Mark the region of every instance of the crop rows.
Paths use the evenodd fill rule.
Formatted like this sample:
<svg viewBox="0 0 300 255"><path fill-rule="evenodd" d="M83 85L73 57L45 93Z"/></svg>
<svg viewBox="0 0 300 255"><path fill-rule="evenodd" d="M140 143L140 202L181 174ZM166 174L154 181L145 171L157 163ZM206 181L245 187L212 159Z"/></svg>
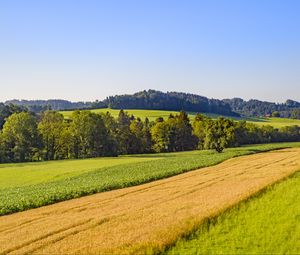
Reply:
<svg viewBox="0 0 300 255"><path fill-rule="evenodd" d="M74 177L33 185L21 187L8 188L0 190L1 199L0 200L0 215L3 215L26 210L31 208L35 208L66 200L105 191L132 186L175 175L195 169L214 165L233 157L292 146L299 146L299 143L274 144L251 146L226 150L224 153L219 154L212 151L195 151L187 153L181 153L161 154L161 155L162 159L131 164L119 165L85 173ZM160 154L156 154L156 158Z"/></svg>

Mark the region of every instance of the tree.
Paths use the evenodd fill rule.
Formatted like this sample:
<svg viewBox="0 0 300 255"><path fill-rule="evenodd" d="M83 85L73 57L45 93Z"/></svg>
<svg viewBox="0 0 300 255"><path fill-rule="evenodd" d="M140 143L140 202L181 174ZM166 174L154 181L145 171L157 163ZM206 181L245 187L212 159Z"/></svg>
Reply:
<svg viewBox="0 0 300 255"><path fill-rule="evenodd" d="M59 159L62 157L62 153L60 151L63 144L59 141L61 140L63 135L64 135L64 128L65 128L63 115L57 112L53 111L47 111L42 114L41 122L38 125L38 129L42 137L44 148L45 146L45 154L44 159L47 160Z"/></svg>
<svg viewBox="0 0 300 255"><path fill-rule="evenodd" d="M2 132L0 132L0 163L8 162L7 161L7 159L5 153L5 149L3 137Z"/></svg>
<svg viewBox="0 0 300 255"><path fill-rule="evenodd" d="M170 145L170 150L173 151L181 151L193 149L195 148L197 142L196 138L193 134L193 130L189 119L187 114L183 111L181 111L178 115L169 117L168 121L171 128Z"/></svg>
<svg viewBox="0 0 300 255"><path fill-rule="evenodd" d="M107 142L107 149L105 152L105 156L117 156L119 152L117 136L118 124L115 118L108 112L107 111L104 115L103 112L101 115L108 133Z"/></svg>
<svg viewBox="0 0 300 255"><path fill-rule="evenodd" d="M101 115L93 113L89 111L75 111L72 115L72 121L70 127L70 131L73 138L73 153L75 158L82 158L102 156L108 154L108 139L109 133L107 130Z"/></svg>
<svg viewBox="0 0 300 255"><path fill-rule="evenodd" d="M152 145L151 128L151 124L148 118L146 117L144 122L143 131L143 135L144 151L146 153L148 153L152 151Z"/></svg>
<svg viewBox="0 0 300 255"><path fill-rule="evenodd" d="M196 138L197 136L197 148L201 150L202 149L204 149L204 144L206 133L207 125L210 119L204 115L200 114L196 114L195 118L192 125L193 129L193 133Z"/></svg>
<svg viewBox="0 0 300 255"><path fill-rule="evenodd" d="M167 152L170 150L171 130L169 124L165 121L161 121L161 119L158 119L151 129L151 133L153 142L153 146L152 147L155 152Z"/></svg>
<svg viewBox="0 0 300 255"><path fill-rule="evenodd" d="M276 111L272 112L272 115L270 116L278 118L280 117L280 112Z"/></svg>
<svg viewBox="0 0 300 255"><path fill-rule="evenodd" d="M40 142L37 130L37 122L36 118L32 115L26 112L19 113L15 113L10 116L5 123L3 127L2 136L6 158L11 162L15 162L32 161L39 151L39 144Z"/></svg>
<svg viewBox="0 0 300 255"><path fill-rule="evenodd" d="M215 121L211 120L209 121L207 126L205 139L204 142L204 147L207 149L214 149L219 153L221 153L234 139L234 125L233 121L221 117Z"/></svg>
<svg viewBox="0 0 300 255"><path fill-rule="evenodd" d="M14 105L12 104L6 105L2 103L0 103L0 129L2 129L5 122L8 117L14 113L18 113L23 111L27 111L27 109L23 107Z"/></svg>
<svg viewBox="0 0 300 255"><path fill-rule="evenodd" d="M120 110L117 121L118 126L117 129L116 135L119 146L119 153L122 154L126 154L137 153L137 143L136 138L132 132L130 127L132 119L135 119L130 116L122 110Z"/></svg>
<svg viewBox="0 0 300 255"><path fill-rule="evenodd" d="M291 114L291 118L296 119L300 119L300 109L294 109Z"/></svg>
<svg viewBox="0 0 300 255"><path fill-rule="evenodd" d="M134 153L143 153L145 150L145 146L146 146L144 138L144 125L140 118L139 118L132 120L130 126L130 130L132 134L132 142L131 140L132 145L131 152Z"/></svg>

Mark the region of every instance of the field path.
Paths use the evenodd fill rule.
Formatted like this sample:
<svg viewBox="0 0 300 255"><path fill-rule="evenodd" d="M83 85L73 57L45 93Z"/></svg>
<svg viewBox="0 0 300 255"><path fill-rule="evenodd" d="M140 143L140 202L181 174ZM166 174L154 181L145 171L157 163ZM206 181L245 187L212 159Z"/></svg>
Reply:
<svg viewBox="0 0 300 255"><path fill-rule="evenodd" d="M258 154L231 159L218 165L193 171L169 178L138 186L97 194L15 214L0 217L0 254L124 254L131 253L135 254L156 251L175 241L179 236L191 230L207 217L214 215L226 208L250 196L264 187L300 170L300 148L294 148Z"/></svg>

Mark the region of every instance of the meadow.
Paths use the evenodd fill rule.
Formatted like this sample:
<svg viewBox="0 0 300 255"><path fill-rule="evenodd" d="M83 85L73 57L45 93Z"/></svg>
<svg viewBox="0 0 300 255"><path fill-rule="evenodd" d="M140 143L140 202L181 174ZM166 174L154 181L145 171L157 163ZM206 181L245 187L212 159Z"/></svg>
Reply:
<svg viewBox="0 0 300 255"><path fill-rule="evenodd" d="M227 149L222 153L217 153L214 151L194 151L184 152L126 156L115 158L62 161L35 163L9 164L2 165L1 172L1 181L0 192L1 196L0 205L0 215L17 212L83 196L110 190L132 186L172 176L196 169L217 164L223 161L234 157L282 148L293 147L299 147L300 143L279 143L277 144L268 144ZM20 176L20 170L25 167L26 171Z"/></svg>
<svg viewBox="0 0 300 255"><path fill-rule="evenodd" d="M180 254L300 254L300 195L300 172L284 181L269 188L259 195L245 202L222 214L213 220L208 221L203 225L192 235L185 239L181 240L171 249L165 253L171 255Z"/></svg>
<svg viewBox="0 0 300 255"><path fill-rule="evenodd" d="M250 123L256 124L260 126L266 125L270 125L276 128L280 128L285 126L289 126L296 125L300 126L300 120L291 119L285 118L249 118L251 117L245 118L237 118L225 116L225 117L232 118L238 121L244 120ZM178 114L178 112L174 111L152 110L143 110L129 109L124 110L133 115L142 119L143 121L147 117L150 121L154 121L159 117L163 117L165 120L171 114ZM97 113L103 113L110 112L113 117L117 117L120 110L116 109L102 108L104 109L94 109L90 111ZM70 118L72 114L72 111L61 111L65 118ZM220 115L211 114L204 114L210 117L216 119ZM188 113L191 120L193 120L197 113Z"/></svg>
<svg viewBox="0 0 300 255"><path fill-rule="evenodd" d="M178 112L176 111L153 110L142 110L132 109L128 109L124 111L128 112L131 116L131 114L142 119L143 120L147 117L150 121L154 121L155 120L159 117L168 118L170 114L178 114ZM118 109L102 108L104 109L95 109L91 110L91 112L98 113L104 113L109 112L113 117L117 118L120 110ZM61 111L65 118L70 118L72 114L72 111ZM194 113L190 113L190 117L192 118L196 115Z"/></svg>
<svg viewBox="0 0 300 255"><path fill-rule="evenodd" d="M36 209L0 217L0 254L120 254L156 254L163 251L181 237L190 233L208 219L212 218L229 208L259 192L275 182L282 180L300 170L300 148L285 149L234 158L217 165L192 171L161 180L133 187L110 191L59 203ZM296 224L299 219L299 182L289 185L280 191L277 196L269 196L265 201L265 207L252 208L249 216L247 210L247 219L252 220L249 224L253 231L247 235L242 231L245 226L243 217L238 221L235 216L229 220L230 226L240 225L238 233L243 237L230 244L237 249L249 240L253 234L258 238L262 237L262 232L268 232L269 228L264 228L264 221L267 225L275 218L273 228L270 234L274 234L275 239L271 242L278 247L284 246L286 237L291 249L281 249L276 252L285 253L285 251L298 251L297 244L299 229ZM254 249L250 250L261 254L269 249L267 244L265 249ZM232 232L230 227L224 230L221 225L220 229L226 234ZM278 206L273 206L273 201L278 196ZM264 208L268 213L262 219L258 215L264 214ZM243 249L243 254L248 253L247 249ZM187 254L185 250L179 254ZM251 239L248 244L251 249ZM281 218L277 222L276 217ZM150 163L160 162L157 160Z"/></svg>

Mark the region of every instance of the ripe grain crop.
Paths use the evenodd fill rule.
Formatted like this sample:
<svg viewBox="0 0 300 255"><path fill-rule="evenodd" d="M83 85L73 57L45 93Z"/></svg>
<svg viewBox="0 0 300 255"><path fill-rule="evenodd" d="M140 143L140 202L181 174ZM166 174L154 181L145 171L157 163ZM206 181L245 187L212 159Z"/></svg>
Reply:
<svg viewBox="0 0 300 255"><path fill-rule="evenodd" d="M66 200L105 191L132 186L168 177L195 169L217 164L227 159L238 156L275 149L293 146L299 146L299 143L279 143L228 149L220 154L213 151L196 151L128 156L124 156L116 159L110 158L90 160L85 160L37 163L36 165L32 163L22 164L9 164L8 168L2 168L2 183L9 183L9 188L0 188L0 215L3 215L43 206ZM119 164L109 167L104 167L107 159L108 164ZM96 167L98 163L99 169L90 170L91 167ZM29 181L35 184L25 186ZM60 176L58 180L54 179L57 175ZM20 170L25 168L25 174ZM66 178L61 178L64 174L66 174ZM41 183L35 183L42 180L45 180ZM68 174L76 175L70 177ZM15 184L13 177L16 177ZM54 169L56 165L59 169Z"/></svg>
<svg viewBox="0 0 300 255"><path fill-rule="evenodd" d="M192 231L206 219L216 215L228 208L256 193L267 186L300 170L300 148L294 148L240 157L228 160L218 165L193 171L165 179L142 185L93 195L11 215L0 217L0 254L132 254L153 253L162 251L181 237Z"/></svg>

